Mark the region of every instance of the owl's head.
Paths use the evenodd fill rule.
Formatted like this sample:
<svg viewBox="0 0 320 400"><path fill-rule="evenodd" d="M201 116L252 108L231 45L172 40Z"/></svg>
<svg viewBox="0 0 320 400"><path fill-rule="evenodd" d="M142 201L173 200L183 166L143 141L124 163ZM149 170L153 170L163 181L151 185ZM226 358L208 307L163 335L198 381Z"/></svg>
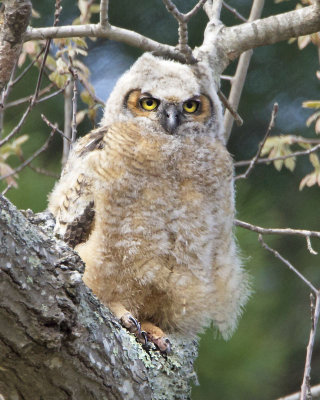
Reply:
<svg viewBox="0 0 320 400"><path fill-rule="evenodd" d="M107 102L101 125L109 125L115 122L123 122L137 118L150 128L169 135L186 135L190 133L205 134L223 140L222 123L222 107L215 90L214 84L209 70L203 65L199 64L192 66L154 56L149 53L144 53L118 81Z"/></svg>

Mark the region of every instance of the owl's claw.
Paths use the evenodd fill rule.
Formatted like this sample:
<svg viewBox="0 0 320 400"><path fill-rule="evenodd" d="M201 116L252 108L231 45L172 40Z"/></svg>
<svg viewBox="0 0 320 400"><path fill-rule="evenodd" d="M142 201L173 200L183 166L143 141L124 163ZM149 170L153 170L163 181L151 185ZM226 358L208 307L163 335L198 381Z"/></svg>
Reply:
<svg viewBox="0 0 320 400"><path fill-rule="evenodd" d="M141 327L140 323L134 318L130 312L126 312L120 319L122 325L132 333L133 333L138 341L147 351L151 348L150 344L152 343L155 345L155 349L157 349L163 354L167 355L172 352L172 348L169 339L165 337L163 331L159 328L152 324L148 322L144 322Z"/></svg>
<svg viewBox="0 0 320 400"><path fill-rule="evenodd" d="M141 331L141 326L139 322L128 312L122 316L120 320L122 325L132 333L136 336L137 340L144 346L148 348L149 348L147 333L145 331Z"/></svg>
<svg viewBox="0 0 320 400"><path fill-rule="evenodd" d="M133 330L129 329L131 333L137 333L138 336L140 336L142 332L141 331L141 326L139 322L131 315L130 314L129 319L132 323L133 324L131 328L133 328Z"/></svg>

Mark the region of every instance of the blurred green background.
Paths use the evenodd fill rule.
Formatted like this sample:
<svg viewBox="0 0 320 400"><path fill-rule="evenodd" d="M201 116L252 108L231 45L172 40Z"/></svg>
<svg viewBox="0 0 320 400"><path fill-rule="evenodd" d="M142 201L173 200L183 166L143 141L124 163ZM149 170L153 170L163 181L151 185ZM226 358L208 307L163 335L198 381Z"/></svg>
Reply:
<svg viewBox="0 0 320 400"><path fill-rule="evenodd" d="M310 311L309 290L294 274L260 246L255 233L238 228L236 232L244 263L252 278L253 293L235 334L228 342L214 338L213 331L209 329L201 338L199 356L196 365L200 385L193 388L193 400L274 399L299 389L303 374L305 354L310 328ZM305 122L311 111L300 107L303 100L320 99L319 84L314 72L319 68L316 48L310 45L304 51L299 51L296 44L281 43L255 50L249 71L239 111L245 122L242 128L234 127L228 146L236 161L253 157L268 125L273 104L276 100L279 104L278 120L273 135L292 134L315 137L313 127L306 129ZM311 169L308 157L299 159L293 173L284 168L278 173L272 165L258 165L248 180L239 180L236 185L238 219L266 227L291 227L320 230L319 206L320 190L318 186L299 191L299 182ZM175 45L177 40L177 28L175 20L168 14L161 0L139 0L135 2L127 0L112 0L110 4L110 22L115 25L135 30L161 42ZM105 100L118 78L142 52L122 44L104 40L89 43L89 56L83 59L92 71L91 80L98 96ZM27 168L19 176L19 188L10 190L7 196L20 208L30 208L36 212L46 209L47 197L56 179L40 175ZM301 238L270 236L264 240L286 257L309 279L317 286L320 279L319 256L313 256L308 252L305 241ZM47 138L50 130L39 117L42 112L63 128L63 95L36 107L20 132L30 135L30 139L23 147L25 156L31 155ZM61 138L56 137L48 151L40 156L33 165L54 171L59 175L62 144ZM38 71L34 68L12 91L10 101L33 93ZM52 23L54 1L46 0L34 5L42 18L33 20L33 26L46 26ZM190 22L190 45L195 46L201 44L206 17L202 11ZM296 8L296 1L288 1L278 4L267 0L263 17ZM9 132L17 122L26 106L9 108L5 116L5 132ZM64 1L60 24L70 23L78 14L76 1L70 2ZM312 384L320 383L320 344L318 334L312 364ZM251 0L235 0L227 2L247 17L250 9ZM223 20L226 26L239 23L230 13L223 11ZM176 0L176 4L183 10L189 10L196 1ZM90 128L90 122L83 122L79 127L79 135L85 134ZM314 239L312 245L315 250L320 251L320 242ZM232 74L236 65L231 65L225 73ZM15 167L19 162L12 157L10 164ZM229 83L223 82L223 89L227 93ZM0 191L6 186L1 182Z"/></svg>

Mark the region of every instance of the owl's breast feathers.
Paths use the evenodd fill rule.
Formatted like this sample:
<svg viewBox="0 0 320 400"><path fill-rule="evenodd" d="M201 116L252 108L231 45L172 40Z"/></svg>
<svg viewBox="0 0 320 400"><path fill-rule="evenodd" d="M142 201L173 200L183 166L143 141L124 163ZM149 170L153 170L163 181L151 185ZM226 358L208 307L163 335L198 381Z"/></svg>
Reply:
<svg viewBox="0 0 320 400"><path fill-rule="evenodd" d="M107 128L103 127L93 131L78 141L71 154L60 181L51 195L49 207L57 219L57 232L72 248L87 240L92 230L95 220L100 224L113 210L123 206L123 211L119 216L119 230L122 223L129 224L146 234L152 235L157 220L167 214L166 222L168 231L177 229L177 224L182 221L186 230L193 225L198 225L198 233L201 234L201 215L209 214L204 217L210 219L213 209L219 207L217 201L226 200L219 198L218 192L226 194L220 187L225 186L227 191L232 179L232 169L230 157L222 144L207 137L193 136L176 137L161 133L147 131L144 126L136 123L119 123ZM129 222L130 208L132 213L132 221ZM213 205L213 197L217 197ZM139 223L132 222L139 219Z"/></svg>

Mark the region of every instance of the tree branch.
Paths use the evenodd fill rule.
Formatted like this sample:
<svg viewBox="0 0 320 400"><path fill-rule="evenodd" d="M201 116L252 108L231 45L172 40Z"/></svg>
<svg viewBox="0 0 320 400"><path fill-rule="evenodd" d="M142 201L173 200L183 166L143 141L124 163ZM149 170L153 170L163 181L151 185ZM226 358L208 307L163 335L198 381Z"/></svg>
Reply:
<svg viewBox="0 0 320 400"><path fill-rule="evenodd" d="M237 58L243 52L260 46L272 44L281 41L287 40L291 38L309 34L316 32L320 30L320 8L316 6L310 6L285 13L231 27L225 28L220 33L219 41L225 53L230 60Z"/></svg>
<svg viewBox="0 0 320 400"><path fill-rule="evenodd" d="M78 255L60 241L56 241L52 236L53 220L49 213L34 215L29 211L25 216L20 212L4 197L0 196L0 292L7 294L0 297L0 394L5 398L22 398L26 400L55 398L61 400L75 399L79 400L122 399L161 399L165 398L186 399L190 397L190 382L195 376L192 365L196 355L196 345L194 341L187 341L177 337L169 336L175 352L166 359L156 352L151 350L149 355L126 330L122 328L106 307L102 306L83 283L81 277L84 267Z"/></svg>
<svg viewBox="0 0 320 400"><path fill-rule="evenodd" d="M152 51L166 55L183 62L186 60L184 58L175 47L160 43L133 31L117 27L110 25L103 27L97 24L89 24L85 25L74 25L57 27L35 28L28 28L25 38L25 41L40 39L53 38L82 37L94 37L105 38L125 43L131 46L140 48L145 51Z"/></svg>
<svg viewBox="0 0 320 400"><path fill-rule="evenodd" d="M248 50L241 55L239 60L234 78L231 83L231 88L229 96L229 101L232 107L237 111L239 104L242 92L245 82L249 66L253 52L252 50ZM253 21L257 19L261 16L264 5L264 0L254 0L251 10L249 18L249 22ZM230 136L233 124L234 116L227 109L224 116L225 139L228 140Z"/></svg>
<svg viewBox="0 0 320 400"><path fill-rule="evenodd" d="M108 22L108 10L109 0L101 0L100 7L100 24L102 27L106 27Z"/></svg>
<svg viewBox="0 0 320 400"><path fill-rule="evenodd" d="M313 400L319 399L320 397L320 384L310 388L311 393ZM276 399L279 400L299 400L300 398L300 392L297 392L290 395Z"/></svg>
<svg viewBox="0 0 320 400"><path fill-rule="evenodd" d="M269 234L284 235L290 235L308 237L315 237L320 238L320 232L318 231L313 231L297 229L285 228L265 228L248 223L243 221L237 220L235 220L235 225L252 231L260 234L264 234L271 235Z"/></svg>

